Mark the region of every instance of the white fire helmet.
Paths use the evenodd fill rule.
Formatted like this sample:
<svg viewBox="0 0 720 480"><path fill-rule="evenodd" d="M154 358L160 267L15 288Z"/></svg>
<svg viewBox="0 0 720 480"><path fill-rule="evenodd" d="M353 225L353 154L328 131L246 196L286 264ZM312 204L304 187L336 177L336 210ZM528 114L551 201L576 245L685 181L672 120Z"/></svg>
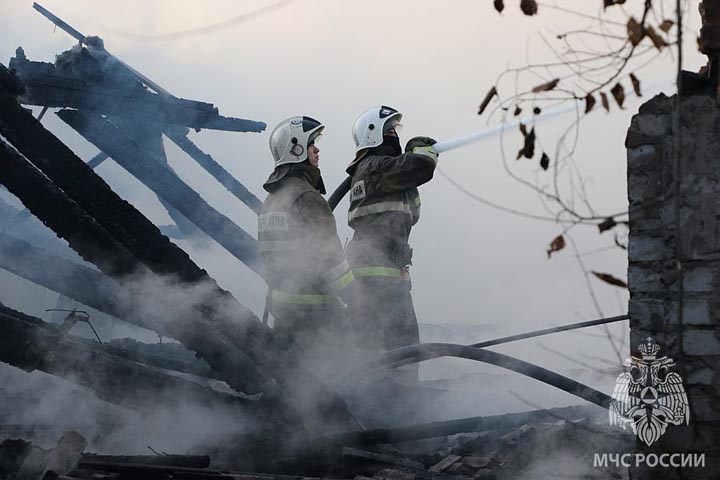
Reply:
<svg viewBox="0 0 720 480"><path fill-rule="evenodd" d="M353 129L353 137L356 147L356 154L364 149L375 147L383 143L383 133L392 128L397 128L402 118L402 114L393 108L386 106L381 106L369 109L358 118L355 123Z"/></svg>
<svg viewBox="0 0 720 480"><path fill-rule="evenodd" d="M293 163L301 163L307 159L307 147L317 139L325 127L319 122L311 117L303 116L296 116L287 119L281 122L275 127L270 136L269 145L274 161L274 166L277 167L281 165Z"/></svg>

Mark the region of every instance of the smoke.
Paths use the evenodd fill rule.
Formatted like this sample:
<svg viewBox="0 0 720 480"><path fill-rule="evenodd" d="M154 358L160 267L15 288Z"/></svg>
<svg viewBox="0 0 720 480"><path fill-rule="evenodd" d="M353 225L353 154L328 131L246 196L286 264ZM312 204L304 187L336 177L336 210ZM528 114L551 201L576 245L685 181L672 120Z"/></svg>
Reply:
<svg viewBox="0 0 720 480"><path fill-rule="evenodd" d="M40 444L51 447L64 430L75 429L90 440L89 449L107 453L148 453L148 445L159 451L185 452L203 445L210 445L227 434L253 430L257 418L249 412L245 414L235 406L224 408L216 404L208 405L190 396L184 399L181 393L168 402L172 395L161 391L144 399L145 392L135 390L138 400L131 408L118 406L98 399L93 392L93 385L81 388L82 380L66 372L63 379L37 371L30 373L2 364L0 368L1 402L0 421L4 426L0 432L3 437L23 436L28 435ZM218 288L210 281L189 285L180 283L170 277L162 278L147 272L119 282L115 294L117 300L135 319L144 319L153 330L164 332L178 319L186 319L192 311L197 316L197 304L216 294ZM86 310L102 341L107 342L114 338L129 337L148 342L158 341L157 333L119 320L109 316L7 273L3 273L0 300L10 307L41 317L62 321L67 313L44 313L45 309L51 307ZM229 300L216 305L219 315L231 319L236 304ZM95 338L87 323L77 323L69 333L88 338ZM73 365L91 370L94 366L94 358L80 358L80 352ZM29 259L27 267L35 270L34 274L42 276L45 266ZM56 252L68 249L54 237L46 242L54 246ZM47 229L40 227L38 235L30 235L32 240L47 238ZM232 391L227 385L221 384L218 389ZM132 392L136 388L129 383L127 389ZM1 251L0 256L7 256L9 252ZM80 259L73 252L74 260Z"/></svg>
<svg viewBox="0 0 720 480"><path fill-rule="evenodd" d="M79 371L74 375L66 369L62 379L40 372L26 373L3 364L0 370L0 383L4 400L0 423L31 426L48 435L33 434L41 444L51 446L58 439L49 434L75 429L89 439L89 450L107 453L148 454L147 445L158 451L184 453L204 445L213 445L225 436L254 430L258 418L252 413L252 400L247 410L231 404L223 406L221 401L208 403L190 391L163 391L152 387L146 392L134 385L131 377L117 379L127 383L122 388L127 390L126 396L134 396L132 403L118 399L120 406L100 400L94 394L95 385L78 386L87 382L88 377ZM124 295L119 296L133 306L135 315L153 319L158 331L165 328L160 322L169 322L187 315L187 311L213 291L212 284L182 285L169 278L160 278L147 274L122 283ZM105 364L98 365L95 356L83 357L84 351L74 352L72 365L76 368L103 368ZM95 322L104 341L108 341L113 330L102 327L101 322ZM193 381L209 385L210 383L184 375ZM228 386L223 384L218 388L231 391ZM79 323L72 331L77 332L81 327ZM110 320L113 325L121 324L116 320ZM133 334L137 339L144 336ZM7 435L13 431L2 431Z"/></svg>
<svg viewBox="0 0 720 480"><path fill-rule="evenodd" d="M473 207L462 203L439 183L422 191L431 200L424 203L424 218L413 240L417 255L415 295L421 322L432 322L453 330L452 341L463 343L486 339L489 334L516 333L531 324L528 318L551 321L549 313L570 311L576 306L569 303L568 298L582 298L582 294L565 286L572 285L576 276L573 269L572 281L557 273L546 284L554 284L549 296L541 287L551 270L533 267L535 248L539 252L537 257L544 262L543 238L551 238L558 232L533 229L531 236L524 229L482 211L474 217L468 216L459 229L455 212L470 212ZM523 396L542 406L559 405L575 401L573 397L526 379L503 373L498 369L460 360L438 360L421 365L421 374L425 379L446 380L432 385L431 391L412 397L410 392L401 397L396 390L377 388L373 401L381 408L391 403L396 406L383 416L392 422L409 422L416 418L443 419L521 410L527 406L510 392L523 392ZM338 91L332 86L352 84L353 78L344 79L341 73L348 72L354 78L358 70L345 66L321 76L298 76L298 89L318 93L304 96L305 100L270 80L268 84L274 97L292 94L284 101L267 102L267 91L248 96L237 95L238 78L228 78L225 92L212 93L214 98L227 98L237 102L236 111L245 112L259 111L267 118L287 116L287 107L307 100L326 122L340 130L350 125L353 119L348 117L376 100L381 87L394 89L384 78L371 94L360 89L355 99L348 99L345 92ZM105 432L97 431L95 437L111 438L101 447L121 452L130 450L146 453L142 438L152 439L155 450L179 451L207 430L202 425L225 428L232 423L218 413L212 412L206 415L199 406L187 405L187 409L166 409L158 405L155 414L142 417L137 413L121 410L118 424L125 425L124 435L107 436ZM123 299L137 314L161 323L185 316L199 298L203 298L213 289L211 285L186 286L178 284L172 277L163 279L148 275L134 279L123 286L128 290ZM453 111L445 101L444 94L434 98L426 93L437 85L437 79L418 74L419 79L427 78L428 83L418 82L420 90L414 85L402 85L402 91L408 91L408 97L402 97L397 91L390 90L390 98L400 98L403 105L417 110L407 112L406 119L418 123L423 119L423 127L449 138L466 129L469 119L461 114L467 107L467 101L461 101L462 109ZM262 312L264 295L257 279L252 283L242 272L246 269L225 253L208 254L208 249L188 248L193 258L202 258L202 265L240 300L257 312ZM17 417L32 423L35 413L33 398L48 398L38 410L38 421L56 422L68 411L80 410L99 425L107 421L109 415L105 409L91 407L90 391L74 390L79 392L72 402L50 392L40 391L29 393L24 404L27 416ZM55 293L3 275L0 301L40 317L44 308L55 306ZM128 336L152 342L156 335L91 311L91 319L104 340L122 336ZM100 167L107 170L114 189L121 183L124 198L130 198L148 214L148 202L160 209L154 196L116 172L120 170L110 162ZM267 155L266 138L249 139L243 138L240 144L227 144L224 152L227 158L235 160L240 147L246 160ZM328 156L328 169L335 168L341 179L344 155L351 150L349 135L337 133L335 138L344 139L328 146ZM252 58L247 58L248 65L245 71L253 72L252 78L242 78L242 86L259 79L258 88L270 78L285 78L263 62L261 66ZM482 187L481 178L496 179L487 161L477 168L458 164L464 176L478 188ZM460 75L457 69L452 69L452 83L457 86L462 77L469 79L463 98L474 98L477 88L476 65L471 65L472 70ZM223 64L223 53L219 44L195 56L192 64L199 70L204 70L195 63L204 57L218 65ZM258 167L251 162L236 162L243 171L243 178L260 176ZM517 348L518 353L533 361L546 361L550 355L540 355L521 346ZM481 322L489 328L479 332L456 326L453 322ZM196 75L175 75L178 82L188 81L184 91L195 91ZM321 364L333 372L342 371L344 366L326 358ZM86 325L79 324L71 331L74 335L92 336ZM174 49L186 66L188 52L182 49ZM433 26L457 25L455 21L433 21ZM284 63L281 68L302 71L302 65L288 65ZM335 41L316 41L317 45L336 45ZM521 244L517 239L534 238L533 243ZM11 389L18 376L3 384ZM51 382L54 378L43 374L41 382ZM424 65L425 52L414 64ZM415 106L418 98L423 98L423 109ZM148 56L155 62L159 53L155 52ZM477 41L465 41L466 45L483 44ZM421 335L429 336L428 330L421 327ZM273 41L266 44L283 46L282 42ZM472 21L471 32L480 31ZM447 51L461 51L461 47L451 47ZM172 62L173 51L169 51L168 64ZM451 72L447 65L439 72ZM213 72L214 66L207 65L207 71ZM276 35L279 29L266 29ZM218 145L229 141L218 138ZM258 59L265 58L267 53L257 55ZM394 18L386 14L376 18ZM434 117L439 119L434 125L430 119ZM459 235L448 235L452 231L459 231ZM220 85L219 80L213 80L212 85ZM185 44L185 48L202 48ZM386 55L396 61L397 55ZM26 26L31 22L15 22ZM361 404L365 400L361 397L356 403ZM358 28L366 28L357 21ZM54 122L49 115L46 122ZM227 45L238 45L234 40ZM383 52L389 46L381 45ZM342 110L336 105L346 105ZM27 374L18 372L22 378Z"/></svg>
<svg viewBox="0 0 720 480"><path fill-rule="evenodd" d="M28 438L41 447L52 448L61 434L68 430L76 430L89 440L87 451L108 454L150 454L149 447L159 452L186 453L195 448L216 445L227 435L252 430L257 427L252 416L239 416L237 408L213 406L180 398L173 404L159 404L151 397L145 398L145 403L131 409L97 399L91 389L78 386L72 377L63 379L37 371L29 373L0 363L0 380L3 386L0 390L3 408L0 414L0 439L21 437Z"/></svg>

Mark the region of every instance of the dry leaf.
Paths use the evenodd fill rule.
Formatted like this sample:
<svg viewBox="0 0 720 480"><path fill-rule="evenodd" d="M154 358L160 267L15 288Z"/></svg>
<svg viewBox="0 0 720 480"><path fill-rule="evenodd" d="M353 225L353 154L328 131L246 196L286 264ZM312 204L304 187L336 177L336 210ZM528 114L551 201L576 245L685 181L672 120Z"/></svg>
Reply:
<svg viewBox="0 0 720 480"><path fill-rule="evenodd" d="M553 90L558 84L559 83L559 79L554 79L554 80L544 83L533 88L531 92L536 93Z"/></svg>
<svg viewBox="0 0 720 480"><path fill-rule="evenodd" d="M546 171L549 168L550 160L546 153L544 151L543 153L540 161L540 165L542 169Z"/></svg>
<svg viewBox="0 0 720 480"><path fill-rule="evenodd" d="M596 100L594 96L590 93L588 93L585 98L585 114L589 113L592 110L596 103Z"/></svg>
<svg viewBox="0 0 720 480"><path fill-rule="evenodd" d="M535 132L533 128L525 137L523 148L519 151L516 159L520 159L523 156L530 159L534 156L535 140Z"/></svg>
<svg viewBox="0 0 720 480"><path fill-rule="evenodd" d="M648 26L645 30L645 34L650 38L654 45L658 50L661 50L669 44L656 32L652 26Z"/></svg>
<svg viewBox="0 0 720 480"><path fill-rule="evenodd" d="M658 28L662 31L666 33L670 30L675 23L673 20L667 19L660 24Z"/></svg>
<svg viewBox="0 0 720 480"><path fill-rule="evenodd" d="M565 248L565 241L563 235L559 235L553 239L548 248L547 253L549 259L551 257L552 253L557 252Z"/></svg>
<svg viewBox="0 0 720 480"><path fill-rule="evenodd" d="M641 87L639 79L632 73L630 73L630 78L634 92L637 97L641 97L642 95L641 91Z"/></svg>
<svg viewBox="0 0 720 480"><path fill-rule="evenodd" d="M645 35L645 32L643 28L637 21L634 17L630 17L627 24L627 28L628 38L633 46L637 46L641 42Z"/></svg>
<svg viewBox="0 0 720 480"><path fill-rule="evenodd" d="M494 7L500 14L504 9L504 4L503 0L494 0Z"/></svg>
<svg viewBox="0 0 720 480"><path fill-rule="evenodd" d="M521 0L520 8L525 15L531 16L536 14L538 9L538 5L536 0Z"/></svg>
<svg viewBox="0 0 720 480"><path fill-rule="evenodd" d="M611 285L623 288L628 288L627 283L609 274L592 271L592 274L601 280Z"/></svg>
<svg viewBox="0 0 720 480"><path fill-rule="evenodd" d="M610 111L609 106L609 101L607 96L608 95L603 92L600 92L601 101L602 105L607 112L609 112Z"/></svg>
<svg viewBox="0 0 720 480"><path fill-rule="evenodd" d="M518 106L516 106L513 115L515 116L519 116L522 111L522 109Z"/></svg>
<svg viewBox="0 0 720 480"><path fill-rule="evenodd" d="M598 223L599 232L602 233L613 228L617 225L617 223L613 217L609 217L604 220L604 221L599 224Z"/></svg>
<svg viewBox="0 0 720 480"><path fill-rule="evenodd" d="M624 250L627 250L627 245L621 243L618 238L618 236L616 233L614 240L615 245Z"/></svg>
<svg viewBox="0 0 720 480"><path fill-rule="evenodd" d="M624 4L626 0L604 0L604 8L614 5Z"/></svg>
<svg viewBox="0 0 720 480"><path fill-rule="evenodd" d="M497 96L497 91L495 87L493 86L487 94L483 101L482 102L479 107L478 115L481 115L485 110L494 96Z"/></svg>
<svg viewBox="0 0 720 480"><path fill-rule="evenodd" d="M623 109L623 105L625 98L625 93L624 88L619 82L611 89L611 93L620 108Z"/></svg>

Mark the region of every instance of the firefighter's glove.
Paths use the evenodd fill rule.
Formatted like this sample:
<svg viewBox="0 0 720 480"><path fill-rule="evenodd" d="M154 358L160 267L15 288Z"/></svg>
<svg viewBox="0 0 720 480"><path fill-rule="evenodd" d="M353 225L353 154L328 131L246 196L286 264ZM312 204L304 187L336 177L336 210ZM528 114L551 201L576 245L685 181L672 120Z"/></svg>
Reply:
<svg viewBox="0 0 720 480"><path fill-rule="evenodd" d="M434 139L429 137L417 136L419 137L414 137L407 142L405 149L405 153L411 152L417 147L431 146L438 142Z"/></svg>
<svg viewBox="0 0 720 480"><path fill-rule="evenodd" d="M416 154L425 155L432 158L436 163L438 158L438 154L432 146L437 141L429 137L414 137L408 141L405 149L406 153L411 153Z"/></svg>

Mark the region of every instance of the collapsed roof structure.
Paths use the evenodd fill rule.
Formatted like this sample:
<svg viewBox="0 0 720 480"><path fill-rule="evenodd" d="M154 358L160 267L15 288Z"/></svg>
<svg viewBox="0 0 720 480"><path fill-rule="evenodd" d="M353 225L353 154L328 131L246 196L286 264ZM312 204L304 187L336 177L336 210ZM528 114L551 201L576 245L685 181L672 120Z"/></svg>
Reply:
<svg viewBox="0 0 720 480"><path fill-rule="evenodd" d="M108 53L100 39L85 37L36 3L35 8L80 40L77 46L58 56L55 64L29 61L20 47L10 63L11 72L2 67L3 88L0 94L0 133L11 145L0 143L1 183L25 204L26 208L72 247L84 259L94 264L104 274L57 258L50 260L60 269L38 273L31 279L112 315L177 339L207 361L234 389L251 394L263 393L262 402L285 412L280 417L296 424L301 416L283 400L282 387L295 376L297 351L290 345L279 345L269 328L212 279L132 205L121 198L92 169L109 156L157 194L181 230L201 229L258 274L262 274L255 238L210 206L168 166L162 142L162 134L169 136L251 209L257 210L261 202L208 155L186 138L187 128L209 128L242 132L259 132L265 128L265 123L221 116L211 104L176 98ZM188 299L180 319L154 318L153 313L132 311L149 292L141 287L140 278L165 278L177 285L203 286L205 295ZM19 104L49 106L64 108L57 115L103 151L86 164ZM303 383L305 394L319 398L346 420L352 419L341 400L305 371ZM18 250L17 259L49 255L28 244L5 236L4 240ZM23 261L6 267L22 276ZM163 302L157 297L148 301Z"/></svg>

